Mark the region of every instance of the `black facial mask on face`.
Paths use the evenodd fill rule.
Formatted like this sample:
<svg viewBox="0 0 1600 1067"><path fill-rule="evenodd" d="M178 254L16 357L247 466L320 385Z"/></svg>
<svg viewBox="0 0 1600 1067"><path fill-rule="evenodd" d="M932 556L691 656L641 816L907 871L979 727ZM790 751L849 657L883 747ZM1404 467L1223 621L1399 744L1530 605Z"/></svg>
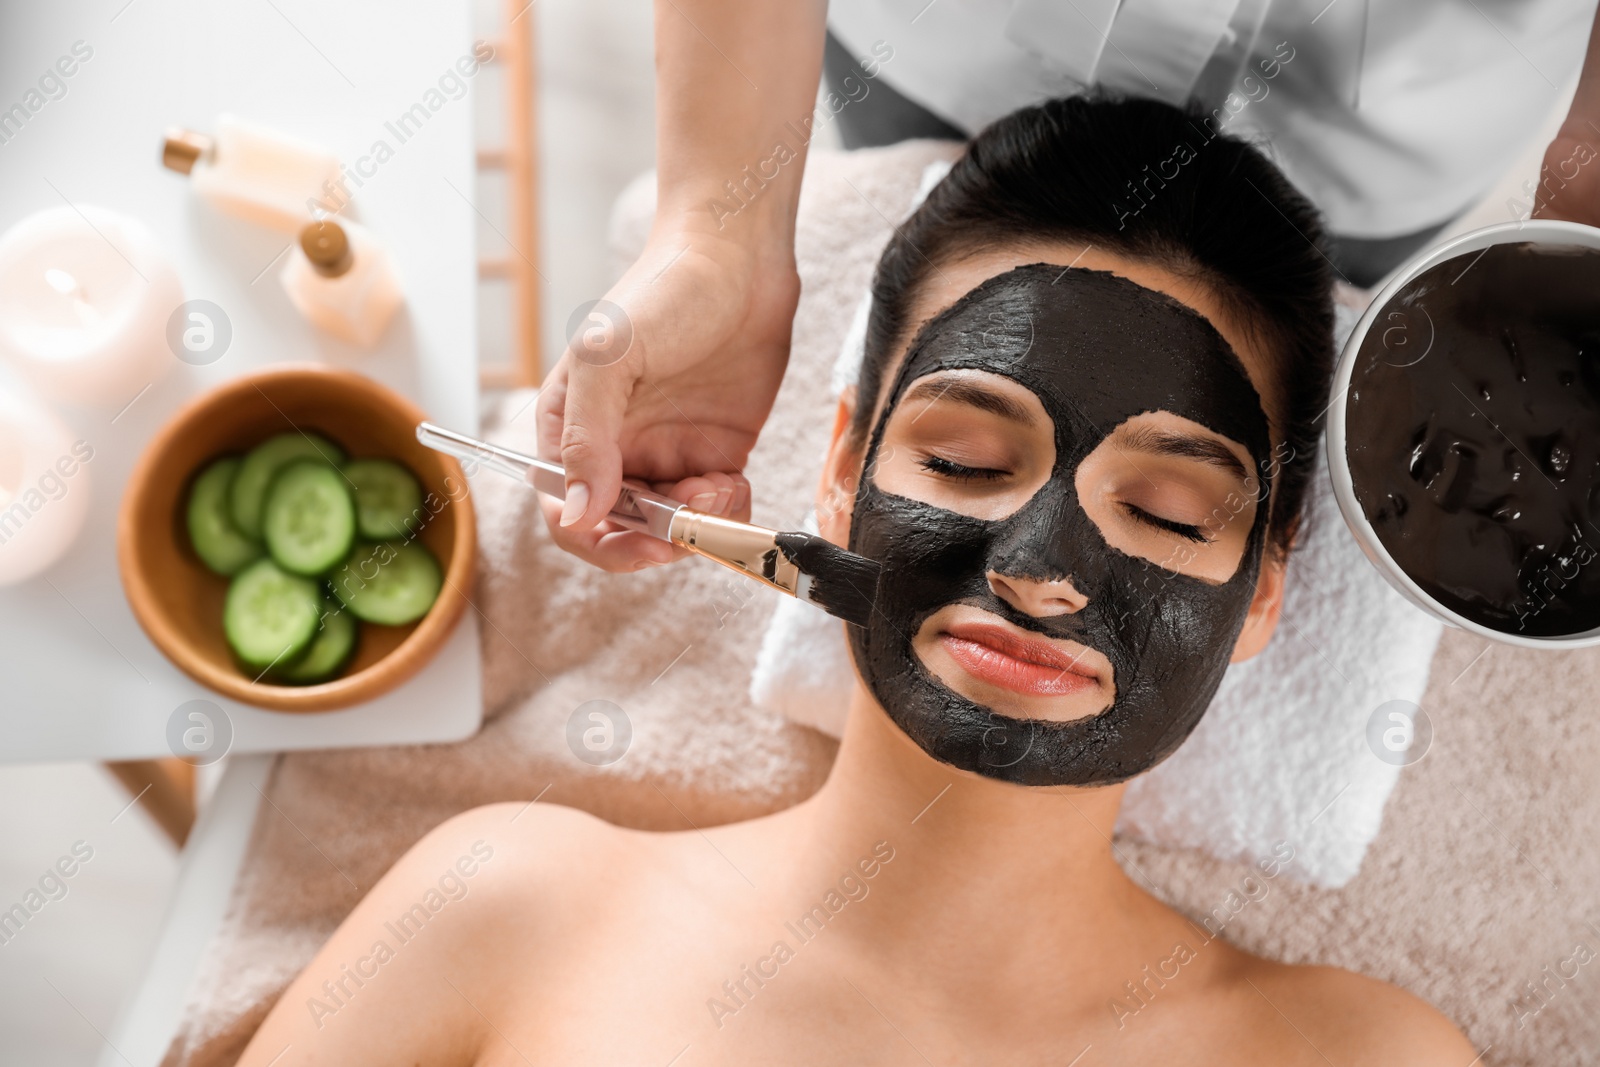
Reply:
<svg viewBox="0 0 1600 1067"><path fill-rule="evenodd" d="M895 724L934 758L968 771L1025 785L1110 784L1144 772L1171 753L1191 733L1216 691L1252 600L1264 542L1269 484L1267 422L1257 394L1233 350L1203 317L1165 295L1107 273L1040 264L1021 267L987 281L929 322L914 340L872 435L864 469L873 472L887 422L910 382L938 371L970 368L1010 377L1037 395L1054 424L1055 462L1049 479L1027 503L1002 521L981 520L883 491L864 475L855 500L849 548L884 565L871 625L848 627L856 666ZM1262 484L1243 557L1229 581L1213 584L1112 548L1079 503L1073 479L1079 465L1116 427L1131 417L1156 410L1178 414L1245 446L1255 460ZM954 602L980 607L1028 631L1081 643L1104 653L1114 669L1115 702L1096 716L1067 723L1006 717L951 690L932 674L912 649L912 640L928 616ZM1040 619L1013 608L989 588L990 572L1023 580L1069 580L1088 604L1075 613Z"/></svg>

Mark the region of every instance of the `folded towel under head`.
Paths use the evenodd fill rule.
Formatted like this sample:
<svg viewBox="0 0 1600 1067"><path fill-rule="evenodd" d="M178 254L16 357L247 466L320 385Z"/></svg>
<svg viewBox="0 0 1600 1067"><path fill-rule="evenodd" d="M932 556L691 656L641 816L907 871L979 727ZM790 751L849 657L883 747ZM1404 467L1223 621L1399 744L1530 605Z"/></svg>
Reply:
<svg viewBox="0 0 1600 1067"><path fill-rule="evenodd" d="M1366 560L1338 513L1326 464L1319 461L1308 495L1303 533L1288 566L1282 614L1277 633L1260 656L1230 666L1208 712L1190 737L1171 758L1129 784L1117 833L1168 847L1198 848L1226 860L1272 862L1286 844L1295 850L1291 876L1319 886L1340 887L1355 877L1404 762L1368 739L1390 727L1387 712L1420 702L1443 626L1399 596ZM855 674L841 623L803 604L784 602L770 622L750 684L753 702L836 737L840 735ZM871 296L859 304L831 377L836 394L855 382L862 355ZM925 169L919 200L943 176L949 164L937 163ZM1357 314L1340 305L1336 329L1341 342L1356 322Z"/></svg>

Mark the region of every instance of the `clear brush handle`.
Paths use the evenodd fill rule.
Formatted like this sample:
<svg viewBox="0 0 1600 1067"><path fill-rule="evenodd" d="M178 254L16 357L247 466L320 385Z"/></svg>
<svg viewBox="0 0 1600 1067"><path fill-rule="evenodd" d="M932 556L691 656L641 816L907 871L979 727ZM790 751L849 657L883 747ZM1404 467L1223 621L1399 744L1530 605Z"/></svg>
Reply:
<svg viewBox="0 0 1600 1067"><path fill-rule="evenodd" d="M487 467L555 498L564 499L565 471L560 465L522 454L424 421L416 427L417 441L430 448L453 456L470 466ZM609 521L669 541L673 515L684 505L648 490L626 485L622 489L615 509L608 516Z"/></svg>

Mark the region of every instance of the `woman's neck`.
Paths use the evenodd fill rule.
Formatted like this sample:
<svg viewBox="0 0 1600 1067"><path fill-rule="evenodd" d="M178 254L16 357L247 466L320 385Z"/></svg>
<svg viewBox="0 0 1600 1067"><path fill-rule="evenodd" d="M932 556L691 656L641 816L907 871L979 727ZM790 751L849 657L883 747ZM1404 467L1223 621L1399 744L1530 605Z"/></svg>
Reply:
<svg viewBox="0 0 1600 1067"><path fill-rule="evenodd" d="M807 881L835 879L881 841L894 851L870 890L880 896L869 923L851 923L851 937L874 942L902 966L933 965L947 978L953 958L992 987L996 974L1036 981L1040 972L1110 978L1114 987L1131 958L1157 947L1169 951L1176 917L1129 881L1112 854L1111 838L1124 787L1024 787L956 770L929 757L896 726L858 682L836 762L824 787L796 812L802 827L797 867ZM797 895L812 888L795 884Z"/></svg>

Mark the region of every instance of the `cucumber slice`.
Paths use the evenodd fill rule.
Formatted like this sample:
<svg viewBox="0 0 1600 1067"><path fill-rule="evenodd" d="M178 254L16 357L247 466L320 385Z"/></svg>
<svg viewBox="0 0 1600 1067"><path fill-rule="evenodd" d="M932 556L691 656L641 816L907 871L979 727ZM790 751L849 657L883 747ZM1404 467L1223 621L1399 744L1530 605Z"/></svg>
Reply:
<svg viewBox="0 0 1600 1067"><path fill-rule="evenodd" d="M395 462L382 459L359 459L348 463L342 470L354 487L358 530L361 537L372 540L404 539L419 523L422 512L423 494L417 479L404 467Z"/></svg>
<svg viewBox="0 0 1600 1067"><path fill-rule="evenodd" d="M314 576L325 573L347 557L355 541L356 517L354 501L347 482L337 469L317 460L300 459L283 466L273 480L263 509L262 531L268 551L279 566L295 574Z"/></svg>
<svg viewBox="0 0 1600 1067"><path fill-rule="evenodd" d="M316 581L286 573L268 558L249 565L234 578L227 593L223 616L224 633L233 651L248 668L259 669L293 661L309 647L317 633L323 599Z"/></svg>
<svg viewBox="0 0 1600 1067"><path fill-rule="evenodd" d="M276 669L274 673L279 680L294 684L312 684L332 679L341 672L356 650L359 632L359 624L353 614L337 602L325 599L322 603L320 628L308 649L301 658L288 666Z"/></svg>
<svg viewBox="0 0 1600 1067"><path fill-rule="evenodd" d="M226 458L214 462L202 471L191 488L186 511L187 528L192 546L203 563L218 575L231 576L259 558L263 551L260 544L244 536L232 522L228 503L229 487L241 462L238 458Z"/></svg>
<svg viewBox="0 0 1600 1067"><path fill-rule="evenodd" d="M297 459L320 459L336 467L345 461L345 454L339 447L318 434L293 431L270 437L247 454L233 480L229 493L232 517L237 528L248 537L259 539L262 535L262 518L266 495L274 477L283 466Z"/></svg>
<svg viewBox="0 0 1600 1067"><path fill-rule="evenodd" d="M442 586L442 572L432 553L418 542L387 542L360 546L343 568L331 577L335 593L358 619L381 625L400 625L414 621L426 614L436 600Z"/></svg>

